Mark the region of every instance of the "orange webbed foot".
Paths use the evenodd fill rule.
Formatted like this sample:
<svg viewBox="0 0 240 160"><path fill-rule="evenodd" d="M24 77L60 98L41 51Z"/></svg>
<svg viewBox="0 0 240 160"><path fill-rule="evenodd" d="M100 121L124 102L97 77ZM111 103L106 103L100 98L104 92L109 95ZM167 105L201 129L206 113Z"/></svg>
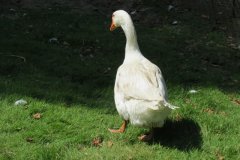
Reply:
<svg viewBox="0 0 240 160"><path fill-rule="evenodd" d="M125 120L122 125L119 129L107 129L112 133L124 133L128 123L129 122Z"/></svg>

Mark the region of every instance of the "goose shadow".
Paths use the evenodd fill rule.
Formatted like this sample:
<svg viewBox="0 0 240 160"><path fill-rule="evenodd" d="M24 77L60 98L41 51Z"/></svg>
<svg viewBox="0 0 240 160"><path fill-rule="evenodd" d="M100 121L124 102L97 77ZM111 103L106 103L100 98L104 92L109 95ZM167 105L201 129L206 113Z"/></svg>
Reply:
<svg viewBox="0 0 240 160"><path fill-rule="evenodd" d="M189 151L195 149L200 149L202 145L202 140L201 129L197 122L194 121L190 119L181 119L183 120L173 121L167 120L165 124L162 128L159 128L154 131L154 137L153 141L148 144L152 145L150 144L155 144L157 143L165 147L171 148L175 148L182 151Z"/></svg>

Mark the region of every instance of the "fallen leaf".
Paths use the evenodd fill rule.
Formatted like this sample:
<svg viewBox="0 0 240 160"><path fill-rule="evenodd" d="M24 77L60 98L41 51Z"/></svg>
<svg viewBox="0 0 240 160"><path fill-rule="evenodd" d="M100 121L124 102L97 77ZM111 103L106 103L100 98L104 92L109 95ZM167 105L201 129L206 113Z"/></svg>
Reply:
<svg viewBox="0 0 240 160"><path fill-rule="evenodd" d="M40 119L42 117L41 113L37 113L32 116L34 119Z"/></svg>
<svg viewBox="0 0 240 160"><path fill-rule="evenodd" d="M27 140L25 141L29 142L33 142L33 138L31 137L29 137L25 139Z"/></svg>
<svg viewBox="0 0 240 160"><path fill-rule="evenodd" d="M240 100L236 100L238 99L234 100L235 103L239 105L240 105Z"/></svg>
<svg viewBox="0 0 240 160"><path fill-rule="evenodd" d="M209 113L210 114L214 113L214 110L210 108L207 108L202 111Z"/></svg>
<svg viewBox="0 0 240 160"><path fill-rule="evenodd" d="M94 138L92 142L93 146L98 147L102 146L102 142L103 142L102 138L98 137L96 138Z"/></svg>
<svg viewBox="0 0 240 160"><path fill-rule="evenodd" d="M218 151L217 150L216 155L218 160L224 160L226 158Z"/></svg>
<svg viewBox="0 0 240 160"><path fill-rule="evenodd" d="M224 156L219 155L218 158L218 160L224 160Z"/></svg>

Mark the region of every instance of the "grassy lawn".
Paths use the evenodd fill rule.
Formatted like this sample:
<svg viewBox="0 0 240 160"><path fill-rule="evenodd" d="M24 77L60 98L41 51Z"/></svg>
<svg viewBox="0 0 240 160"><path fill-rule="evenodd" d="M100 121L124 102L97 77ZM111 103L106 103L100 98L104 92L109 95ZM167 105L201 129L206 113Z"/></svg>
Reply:
<svg viewBox="0 0 240 160"><path fill-rule="evenodd" d="M205 19L191 12L171 13L166 12L158 13L162 16L160 25L149 25L140 21L136 25L140 47L144 55L161 68L167 84L170 102L180 107L172 113L163 129L159 129L158 134L152 142L148 143L139 142L137 137L147 130L130 126L124 134L110 134L107 129L121 126L121 120L115 108L113 97L113 88L117 67L123 62L125 38L121 30L109 32L110 18L96 12L88 13L67 9L23 10L11 11L3 7L0 17L0 151L0 159L40 160L53 159L180 159L240 159L240 105L240 63L240 52L229 47L226 34L220 30L212 31L213 26ZM14 106L15 100L25 99L29 103L24 106ZM199 91L193 95L188 92L193 89ZM32 117L37 113L41 114L39 119ZM177 25L171 24L175 19L179 20Z"/></svg>

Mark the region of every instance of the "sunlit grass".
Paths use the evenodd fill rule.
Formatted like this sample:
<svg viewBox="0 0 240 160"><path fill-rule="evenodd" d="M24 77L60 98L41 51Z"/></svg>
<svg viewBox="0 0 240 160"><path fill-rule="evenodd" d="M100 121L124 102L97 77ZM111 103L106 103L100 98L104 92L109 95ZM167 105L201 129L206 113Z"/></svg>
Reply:
<svg viewBox="0 0 240 160"><path fill-rule="evenodd" d="M153 142L147 143L138 142L137 137L147 130L129 125L125 134L112 134L108 132L107 128L119 127L121 120L116 111L113 98L113 88L116 70L123 60L125 39L120 30L113 33L108 32L110 18L95 13L87 14L72 11L68 9L36 10L18 10L14 12L4 9L0 18L0 104L0 159L113 159L222 159L239 159L240 150L239 139L240 128L238 124L240 117L239 105L236 100L240 99L239 88L240 74L239 65L239 51L232 49L227 45L225 32L217 31L211 32L211 26L206 21L191 13L183 13L177 16L180 23L175 26L170 23L175 12L167 19L163 19L163 24L152 27L138 22L136 27L138 35L140 47L144 55L160 67L166 80L169 93L169 98L172 103L180 107L169 118L164 128L160 129ZM29 103L24 106L15 106L14 101L24 99ZM96 138L101 140L99 146L95 146L93 142ZM34 119L33 115L37 113L41 114L41 119ZM50 43L48 39L57 38L57 42ZM192 89L196 90L195 95L188 92ZM25 58L25 62L20 58L15 56L21 56Z"/></svg>

